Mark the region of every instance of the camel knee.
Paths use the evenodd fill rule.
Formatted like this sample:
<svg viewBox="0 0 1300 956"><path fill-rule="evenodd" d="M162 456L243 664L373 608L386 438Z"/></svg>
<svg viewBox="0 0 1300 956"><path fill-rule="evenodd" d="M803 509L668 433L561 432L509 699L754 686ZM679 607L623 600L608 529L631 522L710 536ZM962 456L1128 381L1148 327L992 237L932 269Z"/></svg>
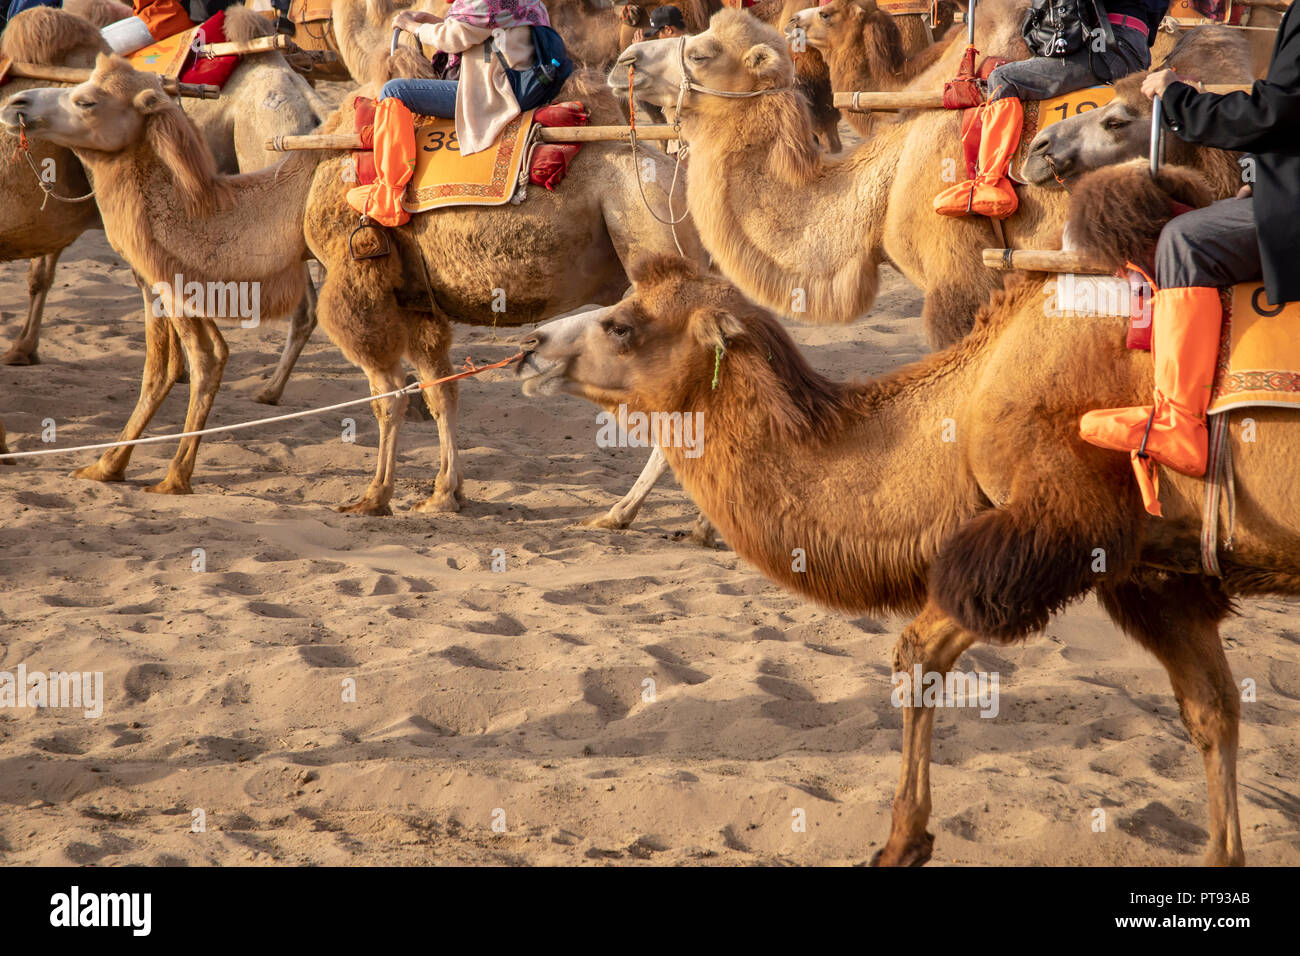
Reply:
<svg viewBox="0 0 1300 956"><path fill-rule="evenodd" d="M55 267L54 256L42 256L31 260L28 271L27 280L29 294L34 297L48 292L53 282Z"/></svg>

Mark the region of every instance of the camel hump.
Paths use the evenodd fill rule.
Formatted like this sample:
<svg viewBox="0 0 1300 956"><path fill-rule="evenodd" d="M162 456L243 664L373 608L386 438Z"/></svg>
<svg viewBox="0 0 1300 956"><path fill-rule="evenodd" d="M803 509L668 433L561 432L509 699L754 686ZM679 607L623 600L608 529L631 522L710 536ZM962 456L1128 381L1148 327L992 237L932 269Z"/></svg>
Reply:
<svg viewBox="0 0 1300 956"><path fill-rule="evenodd" d="M47 7L35 7L22 12L9 21L0 38L0 53L16 61L45 65L81 65L67 63L71 54L85 51L89 53L108 52L109 47L94 24L78 16L59 9Z"/></svg>
<svg viewBox="0 0 1300 956"><path fill-rule="evenodd" d="M1100 169L1084 175L1072 189L1065 233L1068 246L1103 265L1119 270L1128 262L1140 263L1147 261L1166 223L1180 211L1179 207L1200 208L1210 204L1214 197L1209 183L1201 173L1186 167L1165 165L1153 179L1146 160L1134 160Z"/></svg>

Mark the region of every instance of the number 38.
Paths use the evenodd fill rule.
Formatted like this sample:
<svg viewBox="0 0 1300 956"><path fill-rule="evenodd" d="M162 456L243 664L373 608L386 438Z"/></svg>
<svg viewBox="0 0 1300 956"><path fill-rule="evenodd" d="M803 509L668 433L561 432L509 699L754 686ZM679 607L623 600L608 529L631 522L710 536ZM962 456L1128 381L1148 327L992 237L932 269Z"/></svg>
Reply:
<svg viewBox="0 0 1300 956"><path fill-rule="evenodd" d="M455 131L446 132L442 130L435 130L428 134L428 143L422 147L427 152L437 152L445 147L450 151L459 151L459 145Z"/></svg>

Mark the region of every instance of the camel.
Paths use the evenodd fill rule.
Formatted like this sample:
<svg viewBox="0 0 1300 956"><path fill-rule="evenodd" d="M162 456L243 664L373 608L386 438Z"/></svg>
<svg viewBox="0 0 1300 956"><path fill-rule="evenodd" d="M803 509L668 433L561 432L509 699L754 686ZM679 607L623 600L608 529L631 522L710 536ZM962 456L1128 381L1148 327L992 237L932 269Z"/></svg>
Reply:
<svg viewBox="0 0 1300 956"><path fill-rule="evenodd" d="M1152 102L1141 93L1142 75L1132 75L1115 83L1116 97L1106 106L1063 119L1035 135L1020 176L1027 181L1044 188L1067 187L1084 173L1149 154ZM1204 76L1199 65L1211 62L1216 82L1247 84L1253 82L1247 40L1239 31L1208 25L1183 34L1168 61L1188 63L1179 71L1193 78ZM1193 145L1170 133L1164 137L1164 160L1169 163L1193 168L1208 180L1217 197L1231 196L1243 183L1239 155ZM1195 57L1185 55L1189 48L1199 51Z"/></svg>
<svg viewBox="0 0 1300 956"><path fill-rule="evenodd" d="M801 32L808 45L817 50L827 63L832 89L839 91L884 91L901 89L923 72L945 51L947 43L929 43L908 54L899 23L912 15L896 17L880 10L874 0L832 0L827 5L797 10L784 27L788 38ZM879 114L849 112L846 117L850 125L864 137L874 131L873 118Z"/></svg>
<svg viewBox="0 0 1300 956"><path fill-rule="evenodd" d="M227 82L219 99L190 101L184 108L201 130L222 171L256 170L282 158L264 148L272 136L307 132L314 128L327 110L315 91L275 53L246 56ZM6 259L32 258L28 279L31 298L27 320L19 337L0 360L9 365L36 365L44 305L59 254L85 230L101 227L99 211L93 202L46 201L31 169L15 149L4 149L0 158L0 180L10 188L10 220L0 234L0 251ZM0 39L0 51L22 62L92 67L98 54L107 50L95 27L64 10L37 8L14 17ZM293 367L315 326L315 293L308 280L303 299L293 309L289 335L276 369L254 400L268 404L278 404ZM47 157L54 162L55 196L84 196L91 191L81 166L69 150L43 143L33 148L32 158L39 169ZM226 27L229 38L239 40L268 34L271 28L263 18L234 6L227 13ZM19 80L3 88L5 93L34 88L43 81ZM143 290L146 310L152 301L147 287Z"/></svg>
<svg viewBox="0 0 1300 956"><path fill-rule="evenodd" d="M383 257L352 261L347 246L358 219L345 200L344 164L350 157L297 152L274 167L236 176L218 174L210 151L152 75L137 73L120 57L100 56L90 81L72 89L32 89L10 99L0 111L0 124L12 130L23 114L30 134L73 150L95 180L107 235L148 284L180 273L199 282L258 282L268 314L297 301L304 289L300 261L310 252L327 268L318 303L319 322L348 358L366 371L373 395L403 387L402 358L411 358L424 382L449 374L450 320L490 326L519 326L590 303L616 302L627 287L625 264L636 250L671 251L677 243L697 261L705 258L693 231L681 224L674 232L654 219L640 191L656 209L666 209L670 159L653 149L633 158L621 143L589 143L574 161L564 184L554 192L534 188L521 206L451 208L423 214L390 235L392 250ZM140 435L180 372L181 354L169 347L168 324L176 330L192 375L186 432L203 428L220 382L228 350L216 325L203 315L147 316L148 353L140 399L121 436L125 441ZM462 479L456 444L457 388L450 382L424 391L439 428L441 466L432 494L417 511L458 510ZM408 398L404 394L374 401L381 439L375 478L359 500L339 510L369 515L390 514L398 431ZM559 95L584 101L595 123L617 123L617 105L594 74L576 73ZM174 494L189 493L199 439L183 439L163 481L147 490ZM116 448L76 475L105 482L123 479L131 448ZM323 133L352 128L352 111L345 106L324 123ZM92 97L97 104L93 114L78 109L75 103ZM655 166L654 182L638 182L649 163Z"/></svg>
<svg viewBox="0 0 1300 956"><path fill-rule="evenodd" d="M1029 638L1064 606L1093 591L1112 620L1166 666L1188 735L1205 757L1211 828L1207 864L1243 863L1235 779L1239 700L1217 631L1234 598L1258 594L1300 594L1300 524L1291 474L1300 451L1300 420L1278 409L1251 409L1267 440L1232 443L1241 508L1221 580L1202 575L1197 564L1203 481L1165 471L1161 480L1162 520L1145 515L1126 457L1089 446L1078 437L1078 419L1086 409L1139 403L1149 397L1152 377L1150 354L1125 349L1126 319L1086 320L1045 310L1046 279L1017 276L981 311L972 333L957 345L873 381L831 382L809 366L780 323L731 285L675 258L656 258L634 267L635 293L618 304L546 323L524 342L526 356L517 369L526 395L575 394L608 409L624 404L630 412L702 413L705 439L697 458L666 441L663 450L681 483L738 554L770 580L802 596L848 613L915 612L892 652L894 674L945 675L975 641L1005 644ZM882 865L918 865L931 856L929 766L934 707L907 706L904 694L902 765L889 838L872 862Z"/></svg>
<svg viewBox="0 0 1300 956"><path fill-rule="evenodd" d="M1066 202L1061 190L1023 187L1018 211L1003 223L1006 243L999 241L988 219L950 219L933 213L932 198L942 185L964 176L959 144L960 117L956 111L916 111L893 123L883 123L869 140L842 160L827 160L815 149L807 109L791 88L791 63L781 34L742 12L726 9L713 17L709 31L688 39L683 52L694 82L702 87L751 94L733 99L694 91L683 99L682 128L692 154L687 206L703 241L720 270L758 303L785 316L812 322L850 322L866 313L875 299L878 267L887 260L926 293L922 321L931 344L940 348L963 337L975 312L997 286L999 280L981 264L984 247L1059 248ZM626 87L628 66L635 66L639 91L657 103L677 102L683 62L678 44L637 43L623 53L608 79L616 92ZM977 42L985 55L1025 56L1025 46L1018 36L1023 3L991 1L977 22ZM963 44L952 44L910 87L933 90L955 75ZM1190 41L1183 54L1198 57L1198 47Z"/></svg>

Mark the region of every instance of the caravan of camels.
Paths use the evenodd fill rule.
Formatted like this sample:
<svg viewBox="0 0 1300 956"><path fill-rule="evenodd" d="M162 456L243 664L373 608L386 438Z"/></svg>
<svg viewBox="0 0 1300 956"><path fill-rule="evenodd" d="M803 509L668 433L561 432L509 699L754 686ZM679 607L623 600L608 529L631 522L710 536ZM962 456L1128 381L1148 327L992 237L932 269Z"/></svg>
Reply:
<svg viewBox="0 0 1300 956"><path fill-rule="evenodd" d="M1286 323L1300 321L1300 283L1282 264L1300 217L1300 150L1250 120L1300 121L1300 35L1283 0L1180 0L1142 21L1143 0L1110 0L1073 60L1031 50L1036 11L1099 7L1077 0L675 0L415 0L248 0L159 35L157 4L66 0L12 12L0 36L0 171L6 186L0 402L0 748L12 767L0 789L0 858L21 862L752 862L922 864L1300 863L1300 496L1300 352ZM43 721L21 712L31 674L56 670L102 674L101 720L47 703ZM207 807L213 833L195 842L168 815ZM2 838L7 814L23 814L23 849ZM1222 238L1242 207L1247 241ZM541 56L548 22L566 52ZM129 50L124 23L151 28Z"/></svg>

